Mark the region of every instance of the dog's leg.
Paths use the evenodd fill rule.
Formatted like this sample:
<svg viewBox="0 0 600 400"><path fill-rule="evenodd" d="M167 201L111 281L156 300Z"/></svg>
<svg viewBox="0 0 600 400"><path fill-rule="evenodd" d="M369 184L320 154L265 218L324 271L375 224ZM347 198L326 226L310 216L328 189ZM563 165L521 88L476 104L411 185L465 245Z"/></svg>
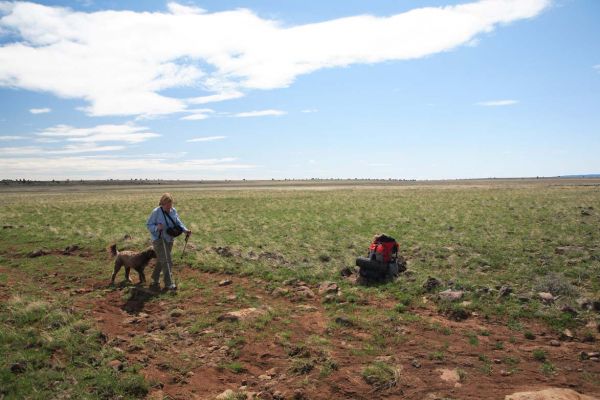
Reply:
<svg viewBox="0 0 600 400"><path fill-rule="evenodd" d="M138 272L140 283L145 283L146 281L144 271L144 266L143 266L139 268L136 268L137 273Z"/></svg>
<svg viewBox="0 0 600 400"><path fill-rule="evenodd" d="M128 266L125 266L125 277L127 282L133 283L132 279L130 277L130 269L132 269Z"/></svg>
<svg viewBox="0 0 600 400"><path fill-rule="evenodd" d="M115 261L113 275L112 273L111 281L111 285L113 285L117 274L121 268L122 266L121 260L118 257Z"/></svg>

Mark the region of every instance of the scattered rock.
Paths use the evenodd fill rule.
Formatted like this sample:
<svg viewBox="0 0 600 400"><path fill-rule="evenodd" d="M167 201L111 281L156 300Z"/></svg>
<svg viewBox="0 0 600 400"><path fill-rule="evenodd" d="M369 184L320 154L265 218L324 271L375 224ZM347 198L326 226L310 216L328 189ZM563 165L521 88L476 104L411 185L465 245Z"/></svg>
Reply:
<svg viewBox="0 0 600 400"><path fill-rule="evenodd" d="M583 310L592 310L593 306L593 302L590 299L586 298L581 298L577 299L577 301L578 306Z"/></svg>
<svg viewBox="0 0 600 400"><path fill-rule="evenodd" d="M264 373L272 377L277 375L277 370L276 368L272 368L268 370Z"/></svg>
<svg viewBox="0 0 600 400"><path fill-rule="evenodd" d="M459 384L460 378L458 371L455 369L439 369L438 372L441 372L440 376L441 380L454 385L456 387L462 386Z"/></svg>
<svg viewBox="0 0 600 400"><path fill-rule="evenodd" d="M505 376L511 376L512 374L512 372L504 370L503 368L500 372L501 376L507 377Z"/></svg>
<svg viewBox="0 0 600 400"><path fill-rule="evenodd" d="M300 297L307 298L314 298L315 296L314 292L307 286L299 286L294 289L296 295Z"/></svg>
<svg viewBox="0 0 600 400"><path fill-rule="evenodd" d="M224 400L234 398L235 394L234 390L228 389L223 392L215 397L216 400Z"/></svg>
<svg viewBox="0 0 600 400"><path fill-rule="evenodd" d="M30 258L34 258L42 256L49 254L48 252L42 249L38 249L29 253L28 256Z"/></svg>
<svg viewBox="0 0 600 400"><path fill-rule="evenodd" d="M295 389L294 392L293 396L293 400L306 400L308 399L302 389Z"/></svg>
<svg viewBox="0 0 600 400"><path fill-rule="evenodd" d="M348 277L352 275L353 275L354 272L352 268L348 267L344 267L340 272L340 275L343 277Z"/></svg>
<svg viewBox="0 0 600 400"><path fill-rule="evenodd" d="M10 368L10 369L13 374L17 374L24 373L26 370L27 366L27 362L25 361L18 361L20 362L13 363Z"/></svg>
<svg viewBox="0 0 600 400"><path fill-rule="evenodd" d="M453 320L459 322L467 319L471 316L471 312L469 310L462 308L454 308L456 309L452 309L447 312L448 317Z"/></svg>
<svg viewBox="0 0 600 400"><path fill-rule="evenodd" d="M580 358L581 360L596 359L600 358L600 352L590 352L582 351L580 354Z"/></svg>
<svg viewBox="0 0 600 400"><path fill-rule="evenodd" d="M111 361L108 364L108 366L112 368L116 371L120 371L123 370L123 363L119 360L116 359Z"/></svg>
<svg viewBox="0 0 600 400"><path fill-rule="evenodd" d="M285 397L282 392L278 391L275 391L272 396L273 396L273 400L285 400Z"/></svg>
<svg viewBox="0 0 600 400"><path fill-rule="evenodd" d="M573 316L577 316L578 312L572 307L568 305L563 305L560 309L562 312L567 313Z"/></svg>
<svg viewBox="0 0 600 400"><path fill-rule="evenodd" d="M557 347L561 346L561 345L560 341L556 340L552 340L548 343L552 346Z"/></svg>
<svg viewBox="0 0 600 400"><path fill-rule="evenodd" d="M352 321L345 317L338 317L335 319L335 323L345 327L350 327L354 326L354 323Z"/></svg>
<svg viewBox="0 0 600 400"><path fill-rule="evenodd" d="M273 378L269 375L265 374L261 375L259 375L258 378L259 380L264 381L268 381L272 379Z"/></svg>
<svg viewBox="0 0 600 400"><path fill-rule="evenodd" d="M417 359L413 359L411 362L411 365L415 368L421 368L421 364L420 363Z"/></svg>
<svg viewBox="0 0 600 400"><path fill-rule="evenodd" d="M434 277L429 277L423 285L423 287L427 292L431 292L432 291L441 285L441 281Z"/></svg>
<svg viewBox="0 0 600 400"><path fill-rule="evenodd" d="M308 312L313 312L318 310L318 308L314 306L301 304L301 305L296 306L297 309Z"/></svg>
<svg viewBox="0 0 600 400"><path fill-rule="evenodd" d="M12 229L15 227L12 225L3 225L3 229Z"/></svg>
<svg viewBox="0 0 600 400"><path fill-rule="evenodd" d="M235 255L234 254L229 247L225 246L226 247L217 246L212 249L218 254L223 257L232 257Z"/></svg>
<svg viewBox="0 0 600 400"><path fill-rule="evenodd" d="M503 285L505 286L501 286L498 293L498 297L506 297L510 295L513 291L512 287L508 285Z"/></svg>
<svg viewBox="0 0 600 400"><path fill-rule="evenodd" d="M319 294L323 295L324 294L334 294L338 292L339 288L337 284L333 282L327 281L321 283L318 290Z"/></svg>
<svg viewBox="0 0 600 400"><path fill-rule="evenodd" d="M459 300L463 297L464 293L463 291L455 291L451 289L446 289L448 290L443 291L438 294L440 300L447 301L455 301Z"/></svg>
<svg viewBox="0 0 600 400"><path fill-rule="evenodd" d="M320 254L322 255L318 255L320 256L318 257L321 262L328 262L332 259L331 258L329 255L325 254Z"/></svg>
<svg viewBox="0 0 600 400"><path fill-rule="evenodd" d="M598 400L598 398L593 397L581 394L571 389L555 388L546 389L537 391L521 392L514 393L510 395L505 396L505 400Z"/></svg>
<svg viewBox="0 0 600 400"><path fill-rule="evenodd" d="M223 321L234 322L251 320L261 316L266 315L267 311L268 310L256 308L248 308L223 314L216 319L219 321Z"/></svg>
<svg viewBox="0 0 600 400"><path fill-rule="evenodd" d="M277 296L283 296L281 297L288 295L290 292L290 290L286 288L278 287L279 288L275 288L272 292L272 295Z"/></svg>
<svg viewBox="0 0 600 400"><path fill-rule="evenodd" d="M566 329L561 333L560 338L562 340L572 340L574 337L573 333L568 329Z"/></svg>
<svg viewBox="0 0 600 400"><path fill-rule="evenodd" d="M68 246L64 249L63 254L64 255L68 255L75 251L79 250L80 248L77 244L73 244L73 245Z"/></svg>
<svg viewBox="0 0 600 400"><path fill-rule="evenodd" d="M225 280L220 281L218 285L221 287L226 286L227 286L233 283L233 281L229 279L225 279Z"/></svg>
<svg viewBox="0 0 600 400"><path fill-rule="evenodd" d="M547 304L550 304L554 302L555 298L551 293L547 292L538 292L537 295L539 299L543 302Z"/></svg>

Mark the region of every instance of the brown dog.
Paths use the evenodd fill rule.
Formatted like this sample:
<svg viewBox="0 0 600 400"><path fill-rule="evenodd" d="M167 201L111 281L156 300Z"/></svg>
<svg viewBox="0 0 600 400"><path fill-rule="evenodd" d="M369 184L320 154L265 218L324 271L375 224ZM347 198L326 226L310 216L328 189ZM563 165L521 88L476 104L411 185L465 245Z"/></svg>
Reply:
<svg viewBox="0 0 600 400"><path fill-rule="evenodd" d="M114 266L114 270L111 279L111 285L114 284L115 277L123 265L125 268L125 277L127 281L132 282L132 281L129 275L131 268L135 269L139 275L140 283L144 283L146 281L144 273L144 269L152 258L156 258L156 254L152 246L141 252L129 251L123 251L119 252L117 249L116 244L110 246L111 256L116 257Z"/></svg>

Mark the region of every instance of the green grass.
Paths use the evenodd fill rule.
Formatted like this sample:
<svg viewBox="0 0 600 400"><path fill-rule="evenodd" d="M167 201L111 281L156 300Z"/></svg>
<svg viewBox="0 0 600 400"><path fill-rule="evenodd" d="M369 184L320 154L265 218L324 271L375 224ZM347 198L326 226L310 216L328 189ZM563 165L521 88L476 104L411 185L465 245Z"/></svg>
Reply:
<svg viewBox="0 0 600 400"><path fill-rule="evenodd" d="M476 187L446 186L320 190L203 190L179 187L124 188L89 191L3 192L2 223L23 228L2 230L0 244L0 282L7 293L20 295L27 305L17 312L12 303L0 305L2 355L1 390L22 398L38 391L53 393L71 389L74 397L83 393L92 397L141 397L145 387L132 366L118 373L102 364L115 355L94 339L97 334L85 320L68 312L69 305L43 297L47 293L36 283L24 282L15 288L6 285L13 271L37 278L48 284L61 284L66 292L83 286L77 279L108 280L106 245L115 242L120 249L142 249L150 243L144 223L163 191L172 191L181 218L194 232L184 259L180 260L183 242L179 239L174 248L176 267L184 263L201 271L223 272L264 279L274 287L293 278L313 285L328 279L338 283L348 304L331 303L324 306L332 321L329 330L347 329L332 322L341 312L358 325L351 329L366 329L374 337L354 349L362 355L377 355L390 344L376 328L385 315L396 322L420 324L444 335L452 335L451 328L432 324L412 311L422 305L423 283L431 275L443 281L440 290L448 288L447 282L452 280L454 289L463 289L470 305L439 303L437 309L450 316L473 312L503 321L516 332L514 337L528 337L527 322L533 318L558 331L586 324L586 313L575 318L534 299L524 306L515 295L499 298L494 288L509 284L515 293L529 293L544 289L570 304L578 297L597 298L600 290L600 252L597 245L600 241L600 189L595 186L568 186L541 182L537 184L486 184ZM371 287L350 285L339 277L341 268L354 265L355 257L365 254L373 234L382 232L392 235L400 242L400 253L410 261L411 278ZM246 328L274 338L273 321L282 315L270 313L247 325L215 323L220 308L194 317L188 329L194 335L208 328L233 333ZM218 298L218 290L191 279L180 284L179 300L198 294L207 299ZM75 243L84 250L86 257L51 255L28 259L27 254L38 249L60 250ZM394 309L364 315L369 308L362 303L370 298L392 300ZM57 350L71 358L64 370L56 371L47 362ZM238 303L253 307L261 302L235 287ZM24 373L14 374L6 371L22 357L28 363ZM310 360L323 375L331 374L333 367ZM470 345L481 346L477 333L467 335ZM226 248L234 255L228 258L215 252L216 247ZM445 351L433 349L432 358L444 358ZM592 215L582 216L581 207L593 207ZM281 342L292 342L289 332L280 334ZM494 350L503 350L503 342L491 342ZM73 387L66 379L75 375L78 384ZM489 359L480 368L492 371ZM231 348L239 352L244 343L236 343Z"/></svg>
<svg viewBox="0 0 600 400"><path fill-rule="evenodd" d="M0 305L0 397L11 398L52 398L58 393L71 393L76 396L99 399L119 397L124 398L143 398L148 392L149 388L142 376L137 374L137 366L127 366L121 371L115 371L107 365L112 360L118 359L122 356L104 344L103 337L78 315L71 312L66 304L48 302L37 298L15 297L10 301Z"/></svg>
<svg viewBox="0 0 600 400"><path fill-rule="evenodd" d="M392 366L383 362L376 361L365 367L362 371L363 379L377 390L382 390L390 388L396 385L398 381L398 371Z"/></svg>

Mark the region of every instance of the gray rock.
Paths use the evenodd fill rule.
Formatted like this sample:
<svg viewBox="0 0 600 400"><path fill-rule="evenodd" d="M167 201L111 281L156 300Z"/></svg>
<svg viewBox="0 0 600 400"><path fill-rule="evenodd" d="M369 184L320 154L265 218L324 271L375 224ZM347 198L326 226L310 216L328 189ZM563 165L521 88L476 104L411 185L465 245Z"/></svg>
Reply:
<svg viewBox="0 0 600 400"><path fill-rule="evenodd" d="M438 294L440 300L449 301L455 301L459 300L463 297L464 293L463 291L455 291L451 289L446 289L448 290L443 291Z"/></svg>
<svg viewBox="0 0 600 400"><path fill-rule="evenodd" d="M434 277L429 277L423 285L423 287L427 292L431 292L432 291L441 285L441 281Z"/></svg>

